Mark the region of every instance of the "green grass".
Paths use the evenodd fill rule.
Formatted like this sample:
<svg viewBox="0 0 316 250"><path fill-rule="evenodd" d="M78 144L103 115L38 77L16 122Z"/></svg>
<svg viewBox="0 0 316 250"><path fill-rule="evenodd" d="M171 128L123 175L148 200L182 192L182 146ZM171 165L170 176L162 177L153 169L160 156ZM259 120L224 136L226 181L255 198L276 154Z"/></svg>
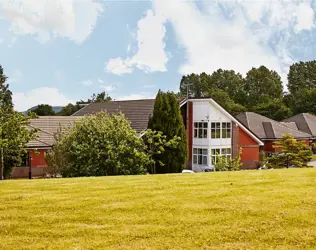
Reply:
<svg viewBox="0 0 316 250"><path fill-rule="evenodd" d="M316 168L311 169L297 169L231 172L195 174L90 178L1 181L0 187L0 249L149 249L316 249Z"/></svg>

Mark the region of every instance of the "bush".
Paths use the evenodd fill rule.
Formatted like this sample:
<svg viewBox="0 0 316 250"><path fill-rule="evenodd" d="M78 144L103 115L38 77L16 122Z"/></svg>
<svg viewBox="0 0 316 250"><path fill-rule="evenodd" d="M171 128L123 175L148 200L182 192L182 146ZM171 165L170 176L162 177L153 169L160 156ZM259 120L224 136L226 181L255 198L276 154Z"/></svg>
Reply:
<svg viewBox="0 0 316 250"><path fill-rule="evenodd" d="M230 158L228 159L218 154L217 155L216 160L217 158L217 161L215 165L215 170L218 171L239 171L242 165L241 160L241 155L242 151L241 147L238 156L234 159Z"/></svg>

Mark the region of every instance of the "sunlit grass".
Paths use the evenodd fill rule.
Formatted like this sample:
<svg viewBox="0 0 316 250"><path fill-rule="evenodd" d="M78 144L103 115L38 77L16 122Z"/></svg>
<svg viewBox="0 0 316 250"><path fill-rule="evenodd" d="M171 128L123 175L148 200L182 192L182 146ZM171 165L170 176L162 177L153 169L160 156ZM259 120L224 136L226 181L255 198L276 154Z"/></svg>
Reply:
<svg viewBox="0 0 316 250"><path fill-rule="evenodd" d="M190 174L145 176L130 176L95 178L28 180L0 181L0 249L295 249L299 248L308 249L316 249L316 168L311 169L297 169Z"/></svg>

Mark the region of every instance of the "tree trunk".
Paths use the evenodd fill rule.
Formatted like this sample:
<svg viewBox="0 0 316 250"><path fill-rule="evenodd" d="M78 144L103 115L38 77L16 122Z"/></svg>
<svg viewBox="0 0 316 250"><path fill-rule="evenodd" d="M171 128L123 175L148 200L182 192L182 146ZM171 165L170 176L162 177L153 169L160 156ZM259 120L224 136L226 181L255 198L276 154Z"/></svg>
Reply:
<svg viewBox="0 0 316 250"><path fill-rule="evenodd" d="M4 178L4 161L3 148L0 148L0 180L3 180Z"/></svg>

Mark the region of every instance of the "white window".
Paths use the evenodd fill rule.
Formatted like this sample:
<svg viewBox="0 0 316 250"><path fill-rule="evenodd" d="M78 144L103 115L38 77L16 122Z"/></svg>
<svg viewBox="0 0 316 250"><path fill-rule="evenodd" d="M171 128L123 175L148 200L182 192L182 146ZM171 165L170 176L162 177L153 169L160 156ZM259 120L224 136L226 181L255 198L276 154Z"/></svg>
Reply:
<svg viewBox="0 0 316 250"><path fill-rule="evenodd" d="M203 165L207 165L208 151L208 149L194 148L193 149L193 164Z"/></svg>
<svg viewBox="0 0 316 250"><path fill-rule="evenodd" d="M211 124L211 138L220 138L221 136L221 123L219 122L214 122L212 123Z"/></svg>
<svg viewBox="0 0 316 250"><path fill-rule="evenodd" d="M231 123L222 123L222 138L231 138Z"/></svg>
<svg viewBox="0 0 316 250"><path fill-rule="evenodd" d="M207 138L208 136L208 123L206 122L194 122L194 138Z"/></svg>
<svg viewBox="0 0 316 250"><path fill-rule="evenodd" d="M219 155L225 157L227 159L231 158L231 148L223 148L221 149L211 149L211 157L213 166L215 163L216 165L217 160L217 156Z"/></svg>

